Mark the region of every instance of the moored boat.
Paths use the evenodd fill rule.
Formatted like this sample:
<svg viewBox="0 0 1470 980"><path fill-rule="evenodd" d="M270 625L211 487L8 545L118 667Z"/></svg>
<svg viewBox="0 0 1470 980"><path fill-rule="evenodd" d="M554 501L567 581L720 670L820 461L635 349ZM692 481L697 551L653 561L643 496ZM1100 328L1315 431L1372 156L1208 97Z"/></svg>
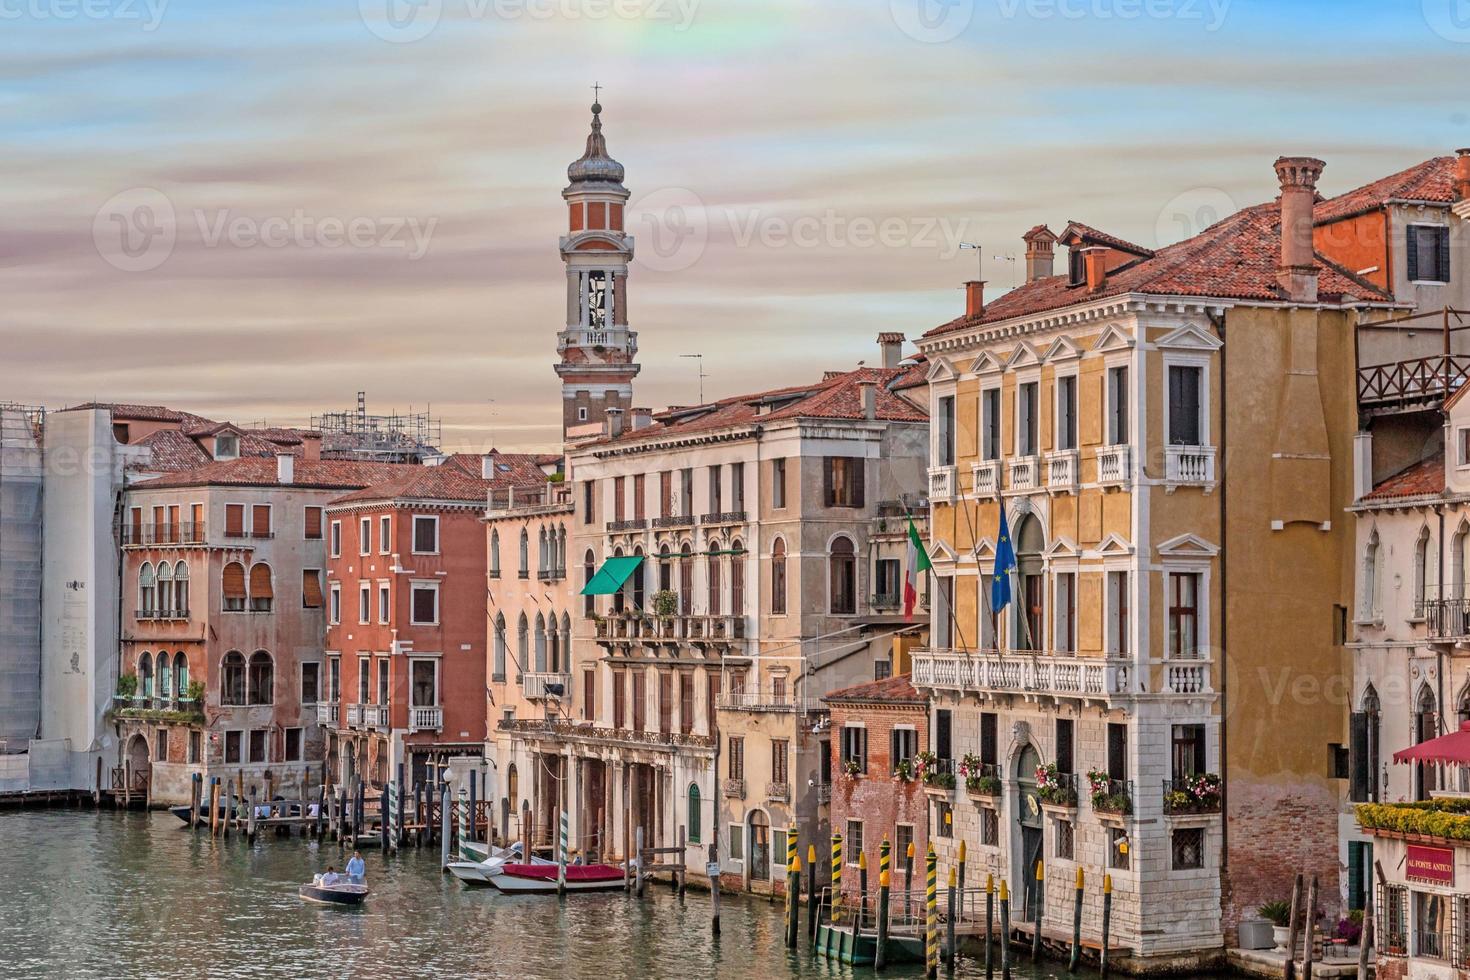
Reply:
<svg viewBox="0 0 1470 980"><path fill-rule="evenodd" d="M555 894L559 887L559 866L549 862L544 864L505 864L499 873L490 876L490 883L504 893L523 894ZM623 868L605 864L569 865L565 866L566 888L567 892L589 892L619 890L625 887L626 876Z"/></svg>
<svg viewBox="0 0 1470 980"><path fill-rule="evenodd" d="M517 863L519 859L519 844L509 850L497 849L494 855L483 861L464 861L452 862L445 868L459 880L470 886L492 886L491 876L499 874L507 863ZM547 864L554 867L556 863L533 857L530 863L534 865Z"/></svg>
<svg viewBox="0 0 1470 980"><path fill-rule="evenodd" d="M319 880L300 885L298 891L300 897L304 900L321 904L343 906L359 906L370 892L366 885L341 881L331 884L322 884Z"/></svg>

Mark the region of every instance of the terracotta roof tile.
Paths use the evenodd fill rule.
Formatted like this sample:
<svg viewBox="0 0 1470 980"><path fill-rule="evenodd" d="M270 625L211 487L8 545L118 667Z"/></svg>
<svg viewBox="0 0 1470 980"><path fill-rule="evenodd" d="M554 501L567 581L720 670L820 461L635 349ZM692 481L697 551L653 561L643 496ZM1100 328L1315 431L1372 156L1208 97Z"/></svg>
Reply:
<svg viewBox="0 0 1470 980"><path fill-rule="evenodd" d="M1455 200L1453 188L1454 157L1444 156L1429 159L1397 173L1379 179L1335 197L1319 202L1314 209L1314 222L1320 224L1349 217L1376 209L1390 200L1406 200L1451 203Z"/></svg>
<svg viewBox="0 0 1470 980"><path fill-rule="evenodd" d="M493 452L496 476L488 480L482 477L482 456L475 454L456 454L433 466L395 464L396 470L384 479L374 482L334 500L334 504L401 499L434 500L462 502L486 502L490 490L512 486L523 487L543 487L547 479L538 466L535 454L510 454Z"/></svg>
<svg viewBox="0 0 1470 980"><path fill-rule="evenodd" d="M927 698L919 693L911 684L909 674L900 674L881 680L868 682L840 689L829 694L822 698L823 702L897 703L921 705L927 703Z"/></svg>
<svg viewBox="0 0 1470 980"><path fill-rule="evenodd" d="M264 487L279 486L277 460L272 457L245 457L222 461L210 461L198 466L140 482L135 487L150 489L203 486L247 486ZM313 489L348 490L367 486L393 477L407 470L422 469L416 465L345 460L306 460L297 458L294 463L293 479L290 486Z"/></svg>
<svg viewBox="0 0 1470 980"><path fill-rule="evenodd" d="M1439 453L1408 467L1378 484L1362 498L1366 502L1416 497L1443 493L1446 487L1445 474L1445 461L1443 453Z"/></svg>
<svg viewBox="0 0 1470 980"><path fill-rule="evenodd" d="M1065 245L1074 238L1107 245L1140 256L1152 256L1154 251L1102 231L1080 222L1069 221L1058 241ZM1037 230L1033 229L1028 235Z"/></svg>

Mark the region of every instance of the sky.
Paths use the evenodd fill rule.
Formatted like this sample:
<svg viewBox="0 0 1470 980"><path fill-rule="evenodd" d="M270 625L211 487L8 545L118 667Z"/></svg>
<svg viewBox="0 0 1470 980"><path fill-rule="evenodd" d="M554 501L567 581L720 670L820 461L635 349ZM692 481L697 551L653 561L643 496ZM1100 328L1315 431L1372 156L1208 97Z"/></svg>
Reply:
<svg viewBox="0 0 1470 980"><path fill-rule="evenodd" d="M627 304L641 345L634 403L654 408L712 398L798 383L878 357L876 334L896 330L912 338L962 312L964 279L986 278L990 296L1014 286L1025 269L1020 236L1034 224L1080 220L1150 247L1176 241L1236 209L1275 197L1274 158L1309 153L1328 162L1319 187L1330 196L1470 142L1464 83L1470 63L1470 0L382 0L0 0L0 399L57 408L91 399L162 404L240 423L305 424L313 414L351 407L364 389L370 411L428 410L442 419L445 449L553 450L560 441L560 387L552 368L566 296L559 253L566 165L582 153L597 82L609 152L625 165L636 251Z"/></svg>

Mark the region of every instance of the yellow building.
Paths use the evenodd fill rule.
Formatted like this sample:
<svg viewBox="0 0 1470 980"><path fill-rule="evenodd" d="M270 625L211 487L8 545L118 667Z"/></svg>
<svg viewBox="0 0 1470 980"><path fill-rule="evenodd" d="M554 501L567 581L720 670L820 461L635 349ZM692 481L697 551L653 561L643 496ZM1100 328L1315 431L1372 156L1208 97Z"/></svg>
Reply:
<svg viewBox="0 0 1470 980"><path fill-rule="evenodd" d="M928 332L918 345L931 362L933 647L914 655L913 683L933 698L931 744L941 757L993 767L1003 786L999 798L957 789L934 803L968 842L970 867L1010 878L1024 926L1070 935L1073 881L1079 866L1088 874L1084 935L1100 935L1102 872L1111 873L1115 898L1112 942L1148 964L1216 953L1261 902L1288 896L1295 872L1319 875L1333 907L1339 870L1336 823L1343 786L1330 769L1331 747L1347 741L1341 705L1324 694L1344 679L1343 633L1352 590L1351 463L1356 427L1354 329L1361 307L1392 305L1392 297L1312 250L1311 217L1320 160L1278 159L1279 200L1243 210L1190 239L1154 251L1074 222L1058 237L1041 225L1026 234L1028 283L986 305L981 282L969 284L966 315ZM1017 557L1010 605L997 617L990 607L1003 506ZM1069 250L1067 273L1052 275L1053 243Z"/></svg>

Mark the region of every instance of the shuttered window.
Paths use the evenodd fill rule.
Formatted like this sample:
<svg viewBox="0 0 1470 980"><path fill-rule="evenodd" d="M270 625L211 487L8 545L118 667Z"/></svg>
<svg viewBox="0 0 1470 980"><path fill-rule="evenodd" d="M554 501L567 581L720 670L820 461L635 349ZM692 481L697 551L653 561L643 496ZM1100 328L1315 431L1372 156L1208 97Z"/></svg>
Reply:
<svg viewBox="0 0 1470 980"><path fill-rule="evenodd" d="M1441 225L1420 225L1408 225L1406 238L1408 279L1412 282L1431 282L1446 283L1450 281L1449 227Z"/></svg>
<svg viewBox="0 0 1470 980"><path fill-rule="evenodd" d="M323 606L323 598L320 575L320 571L315 569L303 569L302 590L304 608L319 608Z"/></svg>
<svg viewBox="0 0 1470 980"><path fill-rule="evenodd" d="M237 538L244 537L245 508L243 504L226 504L226 524L225 533L226 537Z"/></svg>
<svg viewBox="0 0 1470 980"><path fill-rule="evenodd" d="M827 507L861 508L865 506L864 460L857 457L827 457L824 461L824 497Z"/></svg>
<svg viewBox="0 0 1470 980"><path fill-rule="evenodd" d="M270 566L264 563L257 563L251 566L249 575L250 595L250 607L252 611L269 611L273 603L273 592Z"/></svg>
<svg viewBox="0 0 1470 980"><path fill-rule="evenodd" d="M229 611L242 611L245 607L245 602L247 594L245 570L243 565L235 561L224 566L222 578L222 588L224 603L224 610Z"/></svg>
<svg viewBox="0 0 1470 980"><path fill-rule="evenodd" d="M323 512L320 506L307 506L304 512L304 538L310 540L320 540L323 535Z"/></svg>
<svg viewBox="0 0 1470 980"><path fill-rule="evenodd" d="M1202 444L1201 412L1201 392L1202 370L1199 366L1170 365L1168 369L1169 400L1168 439L1169 444L1196 446Z"/></svg>
<svg viewBox="0 0 1470 980"><path fill-rule="evenodd" d="M255 538L267 538L272 535L271 516L271 505L254 505L252 509L252 515L251 536Z"/></svg>

